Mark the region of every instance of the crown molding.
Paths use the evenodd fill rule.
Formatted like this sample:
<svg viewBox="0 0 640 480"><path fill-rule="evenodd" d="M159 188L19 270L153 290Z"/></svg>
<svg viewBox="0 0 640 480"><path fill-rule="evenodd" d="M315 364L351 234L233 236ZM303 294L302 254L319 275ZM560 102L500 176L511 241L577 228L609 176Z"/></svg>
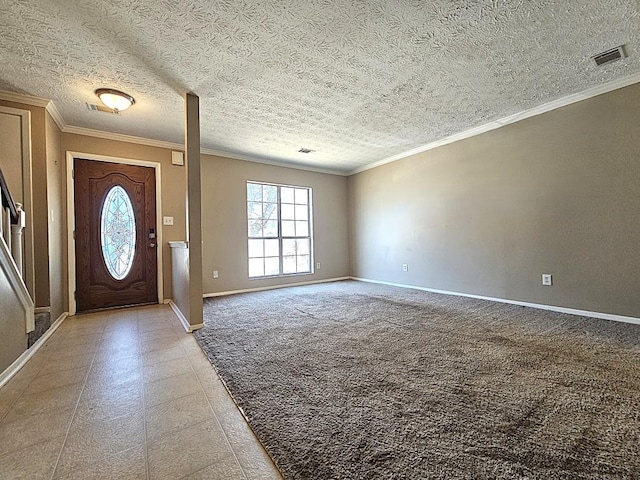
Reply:
<svg viewBox="0 0 640 480"><path fill-rule="evenodd" d="M67 125L62 131L66 133L87 136L98 138L142 145L162 148L183 151L184 149L184 145L179 143L170 142L142 137L123 134L110 132L89 128Z"/></svg>
<svg viewBox="0 0 640 480"><path fill-rule="evenodd" d="M353 175L421 153L430 150L500 128L507 125L515 123L528 118L546 113L559 108L597 96L640 82L640 72L632 75L620 78L606 83L547 103L470 129L387 158L363 166L350 171L348 175Z"/></svg>
<svg viewBox="0 0 640 480"><path fill-rule="evenodd" d="M64 119L53 101L49 101L45 108L45 110L49 113L60 130L64 132L67 127L67 125Z"/></svg>
<svg viewBox="0 0 640 480"><path fill-rule="evenodd" d="M221 157L257 163L286 168L289 168L326 174L342 176L346 176L350 174L344 170L328 169L324 168L291 163L284 161L267 158L259 156L247 155L239 153L203 148L201 154Z"/></svg>
<svg viewBox="0 0 640 480"><path fill-rule="evenodd" d="M65 133L88 136L110 140L149 146L173 150L184 151L184 145L178 143L170 142L123 134L109 132L82 127L70 126L66 126L60 129ZM317 167L300 165L290 163L262 157L246 155L238 153L205 148L201 148L201 155L215 156L275 166L335 175L346 176L346 172L337 170L325 169Z"/></svg>
<svg viewBox="0 0 640 480"><path fill-rule="evenodd" d="M51 102L49 99L13 92L8 91L0 90L0 100L1 100L39 107L46 107Z"/></svg>

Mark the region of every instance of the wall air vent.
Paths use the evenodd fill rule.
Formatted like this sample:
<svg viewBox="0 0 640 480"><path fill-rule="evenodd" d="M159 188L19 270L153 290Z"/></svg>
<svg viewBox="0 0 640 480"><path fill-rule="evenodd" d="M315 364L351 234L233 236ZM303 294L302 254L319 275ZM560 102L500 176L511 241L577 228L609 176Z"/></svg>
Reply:
<svg viewBox="0 0 640 480"><path fill-rule="evenodd" d="M601 53L592 57L597 66L601 66L627 57L624 47L623 45L617 47Z"/></svg>
<svg viewBox="0 0 640 480"><path fill-rule="evenodd" d="M85 103L85 104L90 111L95 112L100 112L114 114L119 114L118 111L112 110L106 107L99 105L86 102Z"/></svg>
<svg viewBox="0 0 640 480"><path fill-rule="evenodd" d="M304 148L300 148L299 153L304 153L306 154L314 152L315 150L310 149L306 148L302 147Z"/></svg>

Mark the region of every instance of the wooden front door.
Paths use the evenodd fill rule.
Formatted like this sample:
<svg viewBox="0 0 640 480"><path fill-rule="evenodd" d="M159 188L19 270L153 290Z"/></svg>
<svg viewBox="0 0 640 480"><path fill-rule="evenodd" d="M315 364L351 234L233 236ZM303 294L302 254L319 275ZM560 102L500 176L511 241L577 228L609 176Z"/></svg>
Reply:
<svg viewBox="0 0 640 480"><path fill-rule="evenodd" d="M74 159L75 218L76 284L76 310L80 312L130 305L157 303L157 257L155 179L155 169L151 168L90 160Z"/></svg>

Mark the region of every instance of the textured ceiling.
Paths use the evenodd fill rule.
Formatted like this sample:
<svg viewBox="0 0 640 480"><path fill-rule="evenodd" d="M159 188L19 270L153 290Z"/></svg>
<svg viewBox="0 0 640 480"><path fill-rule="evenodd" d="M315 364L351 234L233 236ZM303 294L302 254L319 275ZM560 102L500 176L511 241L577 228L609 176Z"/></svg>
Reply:
<svg viewBox="0 0 640 480"><path fill-rule="evenodd" d="M52 99L68 125L183 143L183 93L190 90L201 97L201 132L203 148L347 172L459 132L640 71L640 8L638 0L566 0L558 1L496 0L474 1L362 0L4 0L0 3L0 88ZM100 87L118 88L136 97L136 106L118 116L89 111L83 102L98 103L93 91ZM597 69L590 56L624 43L630 58ZM296 153L302 146L316 151L310 154Z"/></svg>

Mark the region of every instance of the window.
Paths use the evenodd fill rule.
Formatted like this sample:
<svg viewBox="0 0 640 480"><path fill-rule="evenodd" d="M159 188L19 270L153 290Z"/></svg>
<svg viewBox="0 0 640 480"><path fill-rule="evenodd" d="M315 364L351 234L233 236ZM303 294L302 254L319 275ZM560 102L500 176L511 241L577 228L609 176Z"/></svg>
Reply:
<svg viewBox="0 0 640 480"><path fill-rule="evenodd" d="M250 278L284 275L311 273L312 260L311 255L312 248L311 221L311 189L302 187L285 186L247 182L248 253L249 273Z"/></svg>
<svg viewBox="0 0 640 480"><path fill-rule="evenodd" d="M131 269L135 252L136 237L135 216L130 199L126 191L121 186L117 185L110 189L106 196L101 213L101 243L103 257L108 270L114 279L121 280L125 278Z"/></svg>

